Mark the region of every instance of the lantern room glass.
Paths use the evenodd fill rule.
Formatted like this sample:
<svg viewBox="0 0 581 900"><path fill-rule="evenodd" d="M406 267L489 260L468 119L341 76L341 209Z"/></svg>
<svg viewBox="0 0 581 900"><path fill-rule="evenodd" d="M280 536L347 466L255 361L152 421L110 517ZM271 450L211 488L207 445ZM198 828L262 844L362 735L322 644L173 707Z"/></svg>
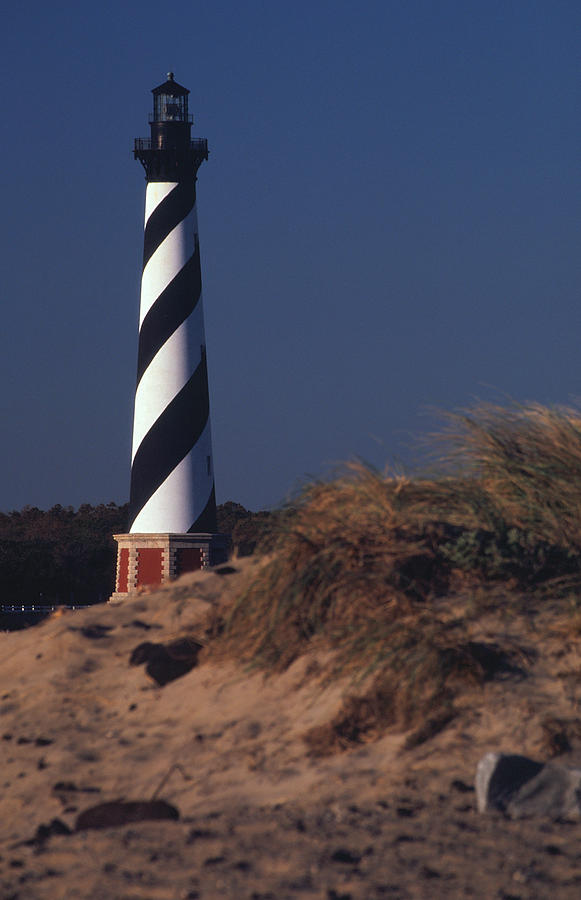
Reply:
<svg viewBox="0 0 581 900"><path fill-rule="evenodd" d="M161 93L154 95L154 121L159 122L188 122L187 103L187 95L176 95L169 93Z"/></svg>

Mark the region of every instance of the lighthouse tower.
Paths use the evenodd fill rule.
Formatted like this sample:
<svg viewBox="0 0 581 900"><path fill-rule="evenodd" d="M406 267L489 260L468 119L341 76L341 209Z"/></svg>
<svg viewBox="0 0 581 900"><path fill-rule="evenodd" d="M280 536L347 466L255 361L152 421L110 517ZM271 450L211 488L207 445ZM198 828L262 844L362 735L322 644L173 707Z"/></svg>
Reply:
<svg viewBox="0 0 581 900"><path fill-rule="evenodd" d="M176 82L171 72L166 82L153 89L153 113L150 117L150 138L135 140L134 157L142 163L146 177L144 249L140 307L137 382L134 408L129 525L129 534L115 535L118 546L116 591L112 598L118 601L142 586L159 584L188 571L221 562L226 557L227 539L217 533L207 371L195 187L198 168L208 157L207 140L191 138L192 117L188 112L188 90Z"/></svg>

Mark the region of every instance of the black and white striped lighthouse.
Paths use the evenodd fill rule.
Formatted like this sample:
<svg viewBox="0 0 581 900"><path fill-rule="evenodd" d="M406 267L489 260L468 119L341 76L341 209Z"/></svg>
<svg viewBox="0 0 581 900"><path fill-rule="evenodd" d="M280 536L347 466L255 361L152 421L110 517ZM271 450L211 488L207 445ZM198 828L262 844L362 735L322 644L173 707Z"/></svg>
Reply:
<svg viewBox="0 0 581 900"><path fill-rule="evenodd" d="M118 546L116 591L112 599L120 599L141 586L162 583L182 573L222 561L226 554L226 537L216 534L216 509L211 440L209 400L195 188L198 168L208 157L207 140L191 138L192 117L188 112L188 90L176 82L171 72L166 82L153 89L153 113L150 119L150 138L135 140L134 155L146 170L145 231L139 326L139 342L133 428L129 534L115 536Z"/></svg>

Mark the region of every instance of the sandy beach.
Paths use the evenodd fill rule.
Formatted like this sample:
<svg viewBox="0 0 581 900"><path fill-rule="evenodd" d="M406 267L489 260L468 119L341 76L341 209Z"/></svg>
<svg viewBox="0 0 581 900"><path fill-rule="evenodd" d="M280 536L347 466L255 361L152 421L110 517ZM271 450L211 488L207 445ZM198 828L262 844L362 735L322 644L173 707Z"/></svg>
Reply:
<svg viewBox="0 0 581 900"><path fill-rule="evenodd" d="M230 602L257 562L236 560L223 574L199 573L125 603L57 614L30 630L2 634L0 722L2 789L0 896L5 900L130 900L181 900L229 898L244 900L356 900L420 898L578 898L581 891L581 866L578 859L579 824L538 820L509 821L499 814L477 814L473 784L477 761L488 750L524 753L542 761L560 754L560 762L580 763L581 731L577 723L581 666L577 640L559 622L529 623L525 617L505 621L501 607L479 623L475 640L517 639L527 662L522 672L506 673L462 694L457 703L457 716L440 733L411 750L405 750L406 734L391 732L332 756L314 757L304 739L309 730L331 720L351 682L326 682L324 661L313 650L295 661L284 673L268 676L202 650L191 670L160 687L143 664L129 664L138 646L183 640L205 647L208 615ZM99 806L108 826L97 828Z"/></svg>

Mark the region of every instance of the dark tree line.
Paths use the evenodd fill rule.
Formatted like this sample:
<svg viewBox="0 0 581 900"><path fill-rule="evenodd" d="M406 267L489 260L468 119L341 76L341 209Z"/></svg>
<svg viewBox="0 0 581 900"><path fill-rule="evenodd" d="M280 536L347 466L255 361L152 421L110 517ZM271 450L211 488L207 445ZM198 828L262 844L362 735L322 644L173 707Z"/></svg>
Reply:
<svg viewBox="0 0 581 900"><path fill-rule="evenodd" d="M116 545L111 535L125 532L127 528L128 505L109 503L96 506L84 504L77 509L57 505L46 511L28 506L19 511L0 513L0 605L17 604L91 604L106 600L114 589ZM241 555L252 554L258 543L265 541L274 515L266 511L254 513L231 501L218 507L218 531L232 535L233 549Z"/></svg>
<svg viewBox="0 0 581 900"><path fill-rule="evenodd" d="M116 546L111 534L124 532L127 522L127 505L121 506L111 503L97 506L84 504L76 511L71 507L55 506L47 512L31 506L0 516L0 603L5 604L82 604L98 602L107 598L111 592L114 579Z"/></svg>

